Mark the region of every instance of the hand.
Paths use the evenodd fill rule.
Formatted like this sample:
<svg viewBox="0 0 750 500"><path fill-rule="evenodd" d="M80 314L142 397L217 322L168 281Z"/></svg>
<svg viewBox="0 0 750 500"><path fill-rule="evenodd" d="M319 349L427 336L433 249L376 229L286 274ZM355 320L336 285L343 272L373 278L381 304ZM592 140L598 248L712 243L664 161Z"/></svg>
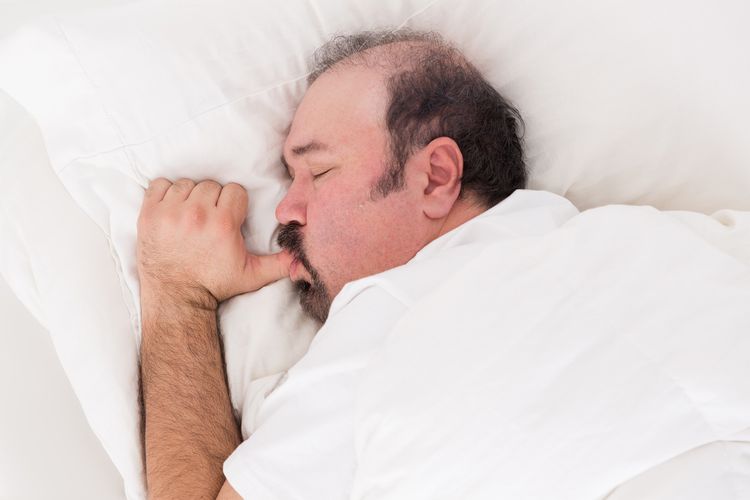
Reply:
<svg viewBox="0 0 750 500"><path fill-rule="evenodd" d="M209 307L215 308L222 301L239 294L256 290L287 275L292 258L287 252L266 256L252 255L245 247L240 227L246 217L248 198L245 189L238 184L230 183L223 187L216 182L208 180L197 184L189 179L181 179L173 183L164 178L157 178L151 182L146 190L138 221L137 260L142 292L153 289Z"/></svg>

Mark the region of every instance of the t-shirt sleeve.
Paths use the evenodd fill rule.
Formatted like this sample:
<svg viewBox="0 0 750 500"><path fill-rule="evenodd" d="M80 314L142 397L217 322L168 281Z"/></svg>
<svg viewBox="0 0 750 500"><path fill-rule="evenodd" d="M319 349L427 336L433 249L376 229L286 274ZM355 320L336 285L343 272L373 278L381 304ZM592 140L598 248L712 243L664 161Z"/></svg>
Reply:
<svg viewBox="0 0 750 500"><path fill-rule="evenodd" d="M251 500L344 500L349 498L356 465L354 438L354 399L363 369L380 346L393 321L403 312L404 305L377 286L358 292L357 297L329 319L315 337L308 351L263 403L258 416L259 424L255 432L228 457L223 466L225 477L240 495Z"/></svg>
<svg viewBox="0 0 750 500"><path fill-rule="evenodd" d="M267 402L273 404L272 395L284 400L260 427L228 457L223 466L225 476L234 489L244 498L255 500L290 500L294 499L317 500L343 499L348 497L354 473L354 453L352 411L342 406L341 395L327 394L322 399L320 394L315 398L319 400L314 406L308 405L310 396L295 395L303 399L286 399L285 394L273 392ZM336 392L336 387L328 387L331 391ZM340 387L342 393L345 387Z"/></svg>

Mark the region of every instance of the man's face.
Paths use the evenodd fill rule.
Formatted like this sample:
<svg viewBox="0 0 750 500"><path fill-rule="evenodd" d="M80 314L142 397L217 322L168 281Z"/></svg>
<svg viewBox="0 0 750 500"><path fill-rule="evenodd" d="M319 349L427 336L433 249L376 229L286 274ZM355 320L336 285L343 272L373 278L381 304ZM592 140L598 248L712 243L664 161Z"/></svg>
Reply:
<svg viewBox="0 0 750 500"><path fill-rule="evenodd" d="M406 171L406 188L383 197L375 193L373 187L388 166L389 158L384 116L387 96L382 77L377 70L360 67L342 67L325 72L311 85L297 110L284 145L283 154L293 180L288 192L276 209L276 217L283 226L278 242L298 258L290 267L290 277L297 285L304 309L321 321L325 320L332 300L345 284L356 279L375 274L407 262L426 242L424 219L419 203L419 191L410 180L408 164Z"/></svg>

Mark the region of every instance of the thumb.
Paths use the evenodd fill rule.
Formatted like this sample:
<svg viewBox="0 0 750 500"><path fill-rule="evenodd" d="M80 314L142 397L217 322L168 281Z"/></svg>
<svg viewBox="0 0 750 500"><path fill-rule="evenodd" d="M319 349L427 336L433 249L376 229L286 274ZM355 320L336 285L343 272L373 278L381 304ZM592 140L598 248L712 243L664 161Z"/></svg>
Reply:
<svg viewBox="0 0 750 500"><path fill-rule="evenodd" d="M271 283L279 280L289 275L289 270L293 257L286 250L278 253L269 255L255 255L248 252L246 255L246 260L244 272L244 281L247 285L248 291L255 291Z"/></svg>

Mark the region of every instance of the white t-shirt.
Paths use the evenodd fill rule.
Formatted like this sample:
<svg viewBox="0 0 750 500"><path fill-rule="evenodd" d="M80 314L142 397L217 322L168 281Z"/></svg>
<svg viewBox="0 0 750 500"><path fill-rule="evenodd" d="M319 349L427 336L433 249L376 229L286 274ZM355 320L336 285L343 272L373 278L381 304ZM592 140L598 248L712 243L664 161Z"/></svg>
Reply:
<svg viewBox="0 0 750 500"><path fill-rule="evenodd" d="M288 371L286 376L264 402L260 410L257 430L224 461L223 471L230 484L241 496L254 500L274 499L336 500L349 498L356 465L354 438L354 412L358 383L372 356L377 353L388 333L414 303L460 269L465 261L488 244L508 236L539 234L554 229L579 212L563 197L542 191L518 190L502 202L427 245L406 265L347 284L334 299L327 322L317 334L304 357Z"/></svg>

